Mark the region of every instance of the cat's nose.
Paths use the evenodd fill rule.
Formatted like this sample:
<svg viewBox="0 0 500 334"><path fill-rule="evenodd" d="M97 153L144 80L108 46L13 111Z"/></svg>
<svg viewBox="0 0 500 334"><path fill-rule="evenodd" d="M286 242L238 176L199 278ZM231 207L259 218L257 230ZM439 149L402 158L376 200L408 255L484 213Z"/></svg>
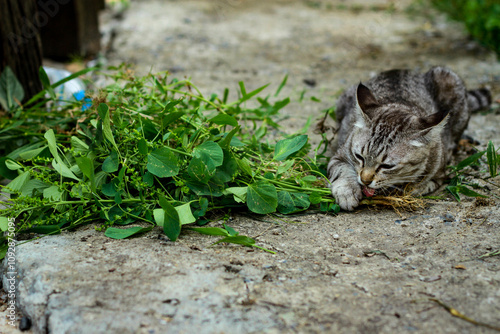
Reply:
<svg viewBox="0 0 500 334"><path fill-rule="evenodd" d="M360 178L363 184L368 185L373 181L375 174L376 173L372 170L368 169L363 169L360 174Z"/></svg>

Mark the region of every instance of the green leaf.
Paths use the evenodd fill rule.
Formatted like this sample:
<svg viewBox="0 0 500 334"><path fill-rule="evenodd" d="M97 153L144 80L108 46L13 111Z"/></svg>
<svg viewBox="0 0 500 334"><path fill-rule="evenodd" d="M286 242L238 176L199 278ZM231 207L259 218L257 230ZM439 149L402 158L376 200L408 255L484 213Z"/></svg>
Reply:
<svg viewBox="0 0 500 334"><path fill-rule="evenodd" d="M153 209L153 214L154 220L158 226L163 227L164 223L164 216L165 216L163 208Z"/></svg>
<svg viewBox="0 0 500 334"><path fill-rule="evenodd" d="M498 161L496 152L493 144L490 140L488 143L487 150L487 161L489 169L489 172L491 177L495 177L497 175L497 171Z"/></svg>
<svg viewBox="0 0 500 334"><path fill-rule="evenodd" d="M40 66L39 71L39 77L44 89L48 92L52 100L56 100L57 98L54 89L51 87L49 78L43 66Z"/></svg>
<svg viewBox="0 0 500 334"><path fill-rule="evenodd" d="M186 229L190 230L195 231L202 234L209 235L228 236L230 236L229 232L226 230L221 228L215 227L189 227Z"/></svg>
<svg viewBox="0 0 500 334"><path fill-rule="evenodd" d="M240 126L239 125L234 128L234 129L227 133L225 135L221 141L219 143L220 147L224 149L229 149L229 146L233 146L232 143L233 138L235 134L239 132L240 128Z"/></svg>
<svg viewBox="0 0 500 334"><path fill-rule="evenodd" d="M229 115L221 113L214 117L208 120L211 122L220 125L230 125L235 127L238 126L238 121L233 117Z"/></svg>
<svg viewBox="0 0 500 334"><path fill-rule="evenodd" d="M188 168L188 172L190 176L202 183L207 183L211 179L215 172L215 169L219 166L221 166L224 160L224 156L222 148L216 143L212 141L208 141L196 147L193 151L193 158L190 162Z"/></svg>
<svg viewBox="0 0 500 334"><path fill-rule="evenodd" d="M9 227L9 219L6 217L0 217L0 230L3 232L7 231Z"/></svg>
<svg viewBox="0 0 500 334"><path fill-rule="evenodd" d="M77 163L77 164L82 172L91 182L91 187L94 192L95 190L95 186L94 167L93 160L87 157L79 157L75 159Z"/></svg>
<svg viewBox="0 0 500 334"><path fill-rule="evenodd" d="M193 214L197 219L204 216L206 214L208 207L209 204L207 199L204 197L200 197L199 200L199 209L196 210Z"/></svg>
<svg viewBox="0 0 500 334"><path fill-rule="evenodd" d="M105 183L107 179L108 176L106 172L102 171L99 172L94 175L95 183L96 190L102 187Z"/></svg>
<svg viewBox="0 0 500 334"><path fill-rule="evenodd" d="M111 129L111 122L109 114L109 108L107 104L101 103L98 107L98 113L102 120L102 128L104 136L113 146L116 151L118 152L119 150L116 143L114 139L113 133Z"/></svg>
<svg viewBox="0 0 500 334"><path fill-rule="evenodd" d="M5 110L10 111L17 108L19 103L23 100L25 95L24 90L21 84L10 67L6 66L4 70L0 76L0 103Z"/></svg>
<svg viewBox="0 0 500 334"><path fill-rule="evenodd" d="M474 154L463 160L456 165L456 169L459 170L461 170L469 166L475 162L480 158L487 152L485 151L481 151Z"/></svg>
<svg viewBox="0 0 500 334"><path fill-rule="evenodd" d="M147 232L153 229L153 226L148 227L144 227L136 226L134 227L124 228L120 228L110 227L106 229L105 234L108 237L115 239L124 239L129 237L135 235L142 233Z"/></svg>
<svg viewBox="0 0 500 334"><path fill-rule="evenodd" d="M7 157L4 157L0 158L0 176L10 180L15 179L18 175L18 173L9 169L6 165L5 163L8 158Z"/></svg>
<svg viewBox="0 0 500 334"><path fill-rule="evenodd" d="M264 124L258 129L256 130L254 135L256 140L259 141L267 134L267 130L268 128L267 123L266 125L264 121Z"/></svg>
<svg viewBox="0 0 500 334"><path fill-rule="evenodd" d="M237 235L239 236L229 236L225 238L219 240L214 243L213 244L213 245L218 244L224 242L229 243L238 244L246 246L251 247L255 245L255 240L247 236L243 236Z"/></svg>
<svg viewBox="0 0 500 334"><path fill-rule="evenodd" d="M175 207L176 212L177 211L181 225L183 225L193 223L196 221L196 218L193 216L190 205L191 204L187 203L186 204L178 206Z"/></svg>
<svg viewBox="0 0 500 334"><path fill-rule="evenodd" d="M241 170L253 178L254 174L251 167L250 166L250 162L247 158L244 158L240 159L236 159L238 165Z"/></svg>
<svg viewBox="0 0 500 334"><path fill-rule="evenodd" d="M270 253L275 254L275 252L269 250L262 247L258 246L255 244L255 240L247 236L243 236L238 235L234 236L229 236L219 240L216 242L211 245L213 245L218 244L223 242L237 244L249 247L255 247L263 250Z"/></svg>
<svg viewBox="0 0 500 334"><path fill-rule="evenodd" d="M458 192L465 195L469 197L480 197L487 198L487 196L480 194L466 187L466 186L461 185L459 186L458 187Z"/></svg>
<svg viewBox="0 0 500 334"><path fill-rule="evenodd" d="M234 198L234 200L238 203L244 203L246 202L248 187L229 187L224 190L224 194L232 194Z"/></svg>
<svg viewBox="0 0 500 334"><path fill-rule="evenodd" d="M269 84L267 84L259 88L258 88L251 92L247 94L246 91L244 84L241 80L239 83L239 85L242 93L242 97L238 100L234 102L227 105L229 107L236 104L240 104L250 99L254 96L256 95L269 86Z"/></svg>
<svg viewBox="0 0 500 334"><path fill-rule="evenodd" d="M169 113L163 116L162 121L162 129L164 129L172 123L174 122L183 116L186 113L183 111L178 111L180 112L175 112Z"/></svg>
<svg viewBox="0 0 500 334"><path fill-rule="evenodd" d="M15 161L11 159L7 159L5 162L5 164L8 169L13 171L18 170L22 168L22 165L21 165Z"/></svg>
<svg viewBox="0 0 500 334"><path fill-rule="evenodd" d="M28 160L32 159L36 157L41 153L48 147L46 146L42 146L42 147L35 149L19 153L19 157L24 160Z"/></svg>
<svg viewBox="0 0 500 334"><path fill-rule="evenodd" d="M111 197L115 197L116 193L117 195L117 190L115 184L115 182L109 182L111 183L104 184L101 189L102 193L106 196Z"/></svg>
<svg viewBox="0 0 500 334"><path fill-rule="evenodd" d="M138 143L138 151L143 155L147 155L148 153L148 146L146 140L143 138L141 138Z"/></svg>
<svg viewBox="0 0 500 334"><path fill-rule="evenodd" d="M223 223L224 228L227 230L230 236L235 236L239 235L239 232L238 232L231 227Z"/></svg>
<svg viewBox="0 0 500 334"><path fill-rule="evenodd" d="M114 198L114 202L119 205L120 204L123 202L121 195L122 191L118 191L115 195Z"/></svg>
<svg viewBox="0 0 500 334"><path fill-rule="evenodd" d="M277 193L275 186L265 181L259 181L248 186L247 195L247 205L249 209L253 212L260 214L266 214L270 213L275 212L278 204Z"/></svg>
<svg viewBox="0 0 500 334"><path fill-rule="evenodd" d="M243 96L247 95L245 85L243 81L239 81L238 83L242 94Z"/></svg>
<svg viewBox="0 0 500 334"><path fill-rule="evenodd" d="M51 186L43 190L43 196L45 199L49 199L51 201L59 201L61 200L62 192L60 191L58 186L54 185Z"/></svg>
<svg viewBox="0 0 500 334"><path fill-rule="evenodd" d="M71 144L71 145L75 151L75 152L80 153L85 153L89 151L89 146L84 142L82 140L75 136L72 136L70 140Z"/></svg>
<svg viewBox="0 0 500 334"><path fill-rule="evenodd" d="M288 77L288 72L283 79L274 95L276 97L278 96L284 86L286 85Z"/></svg>
<svg viewBox="0 0 500 334"><path fill-rule="evenodd" d="M227 183L232 181L238 171L238 165L236 160L231 151L227 150L223 150L224 154L224 160L222 165L218 167L215 172L214 179L216 179L218 183Z"/></svg>
<svg viewBox="0 0 500 334"><path fill-rule="evenodd" d="M61 175L64 177L70 178L76 180L76 181L80 181L80 179L74 175L74 173L67 167L65 163L62 162L62 159L60 162L56 161L58 159L53 159L52 161L52 165L55 170Z"/></svg>
<svg viewBox="0 0 500 334"><path fill-rule="evenodd" d="M112 173L118 171L119 167L119 161L117 152L113 151L112 150L110 154L104 161L102 167L103 172Z"/></svg>
<svg viewBox="0 0 500 334"><path fill-rule="evenodd" d="M118 173L117 179L118 177L119 182L123 182L124 177L127 167L125 166L123 166Z"/></svg>
<svg viewBox="0 0 500 334"><path fill-rule="evenodd" d="M274 161L280 161L284 160L290 155L297 152L306 144L308 139L307 135L300 135L295 137L279 141L276 145L275 148Z"/></svg>
<svg viewBox="0 0 500 334"><path fill-rule="evenodd" d="M50 234L59 234L61 233L60 226L58 225L40 225L38 226L34 226L22 232L25 233L31 233Z"/></svg>
<svg viewBox="0 0 500 334"><path fill-rule="evenodd" d="M152 187L154 184L154 175L149 172L145 172L143 176L143 181L150 187Z"/></svg>
<svg viewBox="0 0 500 334"><path fill-rule="evenodd" d="M320 193L316 192L312 192L309 196L309 200L311 204L318 204L320 203L322 199L322 195Z"/></svg>
<svg viewBox="0 0 500 334"><path fill-rule="evenodd" d="M30 179L21 189L21 196L23 196L32 197L35 190L40 192L42 194L43 190L49 187L49 184L37 179Z"/></svg>
<svg viewBox="0 0 500 334"><path fill-rule="evenodd" d="M166 94L166 92L164 88L160 82L159 82L157 78L153 76L153 79L155 84L157 88L162 94Z"/></svg>
<svg viewBox="0 0 500 334"><path fill-rule="evenodd" d="M340 211L340 207L338 204L330 202L321 202L320 205L320 211L325 212L330 212L337 213Z"/></svg>
<svg viewBox="0 0 500 334"><path fill-rule="evenodd" d="M230 146L235 147L244 147L247 145L241 141L241 140L236 137L233 137L230 142Z"/></svg>
<svg viewBox="0 0 500 334"><path fill-rule="evenodd" d="M164 212L164 219L163 226L164 232L171 241L176 241L181 231L181 224L178 212L166 199L164 196L159 196L159 203L162 208Z"/></svg>
<svg viewBox="0 0 500 334"><path fill-rule="evenodd" d="M279 191L278 194L278 204L277 208L280 213L285 214L289 214L294 213L308 209L310 205L309 196L304 193L292 193L285 191Z"/></svg>
<svg viewBox="0 0 500 334"><path fill-rule="evenodd" d="M10 183L9 182L5 189L8 191L5 191L9 193L16 192L20 192L21 190L24 186L30 179L30 173L27 171L14 178Z"/></svg>
<svg viewBox="0 0 500 334"><path fill-rule="evenodd" d="M202 159L195 157L190 161L187 170L189 174L189 175L198 181L204 183L206 183L211 179L215 172L215 169L209 169L208 165Z"/></svg>
<svg viewBox="0 0 500 334"><path fill-rule="evenodd" d="M286 160L278 166L277 170L277 174L280 175L290 171L294 163L294 161L292 160Z"/></svg>
<svg viewBox="0 0 500 334"><path fill-rule="evenodd" d="M147 157L147 164L146 169L152 174L159 177L169 177L177 175L179 171L178 160L174 153L166 147L161 147L151 152Z"/></svg>
<svg viewBox="0 0 500 334"><path fill-rule="evenodd" d="M193 151L193 156L202 160L207 165L209 170L213 170L218 166L222 165L224 157L222 148L216 143L212 141L207 141L196 147Z"/></svg>
<svg viewBox="0 0 500 334"><path fill-rule="evenodd" d="M209 196L218 197L223 195L221 187L221 185L210 181L207 183L203 183L196 180L190 180L186 181L186 186L193 191L196 195L201 196Z"/></svg>
<svg viewBox="0 0 500 334"><path fill-rule="evenodd" d="M17 160L23 152L26 152L40 147L44 145L45 143L45 141L37 141L39 142L34 142L34 143L23 146L11 152L6 156L14 160ZM17 123L18 122L14 123L17 124Z"/></svg>
<svg viewBox="0 0 500 334"><path fill-rule="evenodd" d="M458 186L447 186L446 189L447 190L451 193L458 202L460 202L460 197L458 193Z"/></svg>
<svg viewBox="0 0 500 334"><path fill-rule="evenodd" d="M53 129L49 129L44 135L44 136L48 143L49 149L51 153L54 158L55 159L59 160L60 158L59 153L58 155L56 140L55 135Z"/></svg>
<svg viewBox="0 0 500 334"><path fill-rule="evenodd" d="M317 177L313 175L308 175L304 177L300 180L306 183L313 183L317 181L318 181Z"/></svg>

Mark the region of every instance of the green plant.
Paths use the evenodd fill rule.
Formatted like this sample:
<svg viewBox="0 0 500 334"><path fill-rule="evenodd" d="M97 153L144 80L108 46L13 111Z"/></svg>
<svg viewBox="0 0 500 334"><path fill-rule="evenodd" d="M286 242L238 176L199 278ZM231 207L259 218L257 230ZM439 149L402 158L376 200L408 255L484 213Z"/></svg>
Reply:
<svg viewBox="0 0 500 334"><path fill-rule="evenodd" d="M454 175L446 189L454 196L457 201L460 201L460 194L470 197L488 197L478 193L470 188L478 188L479 185L467 182L466 178L472 175L466 171L470 167L479 166L481 158L486 154L487 171L484 172L490 174L482 179L498 187L497 185L488 181L488 178L492 178L498 176L498 165L500 162L500 158L492 142L490 141L487 146L486 150L477 152L463 160L454 166L450 166L451 174Z"/></svg>
<svg viewBox="0 0 500 334"><path fill-rule="evenodd" d="M500 3L496 0L431 0L431 2L436 8L449 14L452 19L460 21L464 23L468 31L476 40L495 51L500 56Z"/></svg>
<svg viewBox="0 0 500 334"><path fill-rule="evenodd" d="M29 108L21 106L11 113L11 119L32 119L47 117L60 124L52 129L35 129L27 142L7 153L0 161L0 174L13 180L3 190L11 195L5 209L0 210L0 226L5 231L7 218L17 218L17 232L55 233L91 222L97 222L108 237L120 239L148 231L160 225L170 240L175 241L180 235L182 226L193 223L204 225L209 221L211 212L244 209L258 214L295 213L317 205L320 210L337 212L338 208L325 185L324 171L326 143L322 142L312 158L306 155L311 150L307 135L300 134L290 135L274 144L267 134L269 128L279 129L275 119L279 111L290 102L289 98L275 101L257 96L267 85L248 92L240 81L240 98L232 103L227 101L228 89L221 98L214 94L207 98L188 80L169 79L165 73L136 78L128 68L122 67L107 76L115 82L94 96L93 107L83 112L81 102L68 102L64 109L74 114L70 121L65 122L67 115L45 111L42 103ZM217 242L229 242L257 247L254 240L227 227L219 228L193 229L198 232L225 236ZM45 79L41 69L42 81L50 100L56 98L52 86ZM279 93L286 81L286 76L275 94ZM123 227L141 221L141 226ZM22 123L29 128L31 123Z"/></svg>

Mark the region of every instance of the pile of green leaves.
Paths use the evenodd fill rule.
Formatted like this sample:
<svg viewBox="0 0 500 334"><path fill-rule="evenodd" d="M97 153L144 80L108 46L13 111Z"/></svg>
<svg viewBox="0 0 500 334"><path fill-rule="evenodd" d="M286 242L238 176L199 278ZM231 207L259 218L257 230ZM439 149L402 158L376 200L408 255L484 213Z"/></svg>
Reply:
<svg viewBox="0 0 500 334"><path fill-rule="evenodd" d="M447 13L453 19L464 23L469 33L477 40L484 45L493 50L500 56L500 2L497 0L431 0L433 5L440 10Z"/></svg>
<svg viewBox="0 0 500 334"><path fill-rule="evenodd" d="M289 214L302 211L314 206L323 211L337 212L339 208L327 188L324 174L326 141L322 142L311 157L307 156L311 148L306 134L294 134L276 142L267 133L280 133L277 122L278 112L291 101L276 98L286 82L285 78L273 97L257 97L268 85L249 92L241 81L239 99L228 103L229 90L225 89L222 98L214 94L207 98L188 80L170 80L166 74L135 77L129 69L122 67L107 75L113 82L94 96L93 107L81 112L82 103L73 101L64 106L47 111L44 106L55 99L50 93L58 83L50 85L42 68L41 77L46 90L37 97L49 96L34 106L9 105L9 119L0 131L9 138L22 129L33 134L24 138L20 146L6 153L0 161L0 174L11 181L2 191L11 194L6 208L0 211L0 227L5 231L8 218L16 218L18 232L55 233L87 223L97 223L107 236L119 239L146 232L160 225L170 240L175 241L186 224L206 225L214 212L243 209L257 214ZM198 227L197 232L224 236L220 241L255 246L254 239L239 235L227 225L222 228ZM29 132L35 122L50 124L47 128ZM124 227L139 222L140 226Z"/></svg>

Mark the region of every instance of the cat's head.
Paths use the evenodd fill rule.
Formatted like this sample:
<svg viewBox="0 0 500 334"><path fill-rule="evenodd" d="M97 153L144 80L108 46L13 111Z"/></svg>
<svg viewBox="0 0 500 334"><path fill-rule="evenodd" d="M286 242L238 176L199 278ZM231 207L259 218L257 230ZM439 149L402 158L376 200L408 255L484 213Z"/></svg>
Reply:
<svg viewBox="0 0 500 334"><path fill-rule="evenodd" d="M350 162L358 174L358 182L363 188L365 195L372 196L376 189L386 188L418 182L425 176L430 159L440 159L442 155L440 150L441 136L447 120L447 113L440 112L423 117L417 116L424 114L403 103L380 103L369 88L360 83L357 89L354 129L352 134L350 150L348 154Z"/></svg>

